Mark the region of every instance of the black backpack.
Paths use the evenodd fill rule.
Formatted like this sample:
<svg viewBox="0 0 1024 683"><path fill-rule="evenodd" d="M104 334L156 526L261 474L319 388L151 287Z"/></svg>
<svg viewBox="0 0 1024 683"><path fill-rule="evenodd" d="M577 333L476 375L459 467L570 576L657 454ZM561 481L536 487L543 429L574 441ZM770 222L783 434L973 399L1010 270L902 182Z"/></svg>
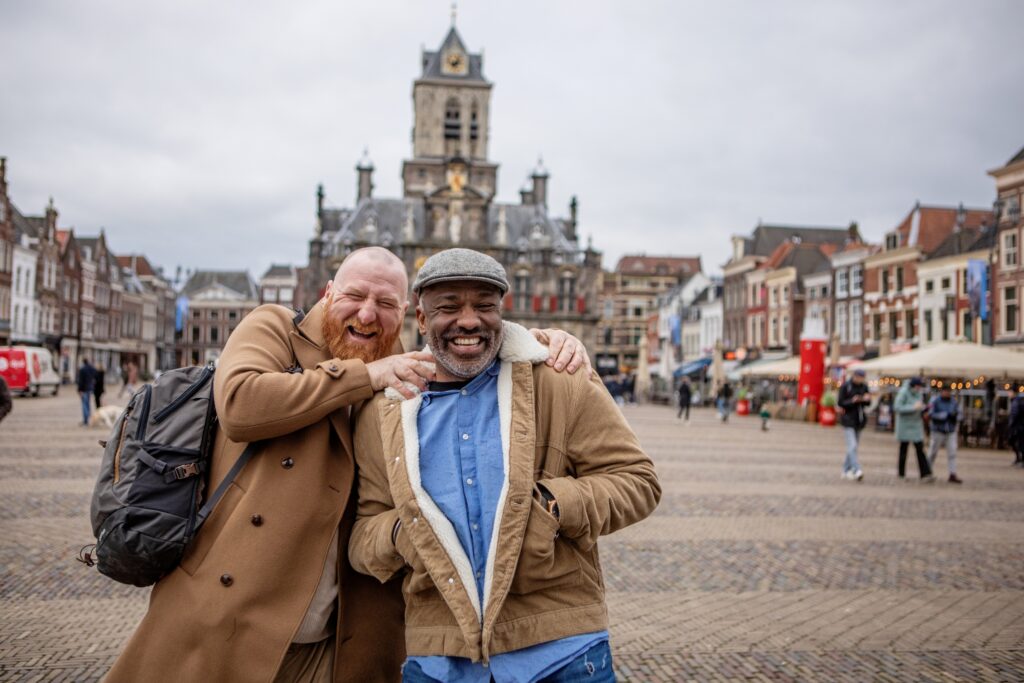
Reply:
<svg viewBox="0 0 1024 683"><path fill-rule="evenodd" d="M117 582L148 587L173 570L181 560L187 546L233 480L255 452L259 442L250 443L213 494L200 508L217 421L213 397L214 364L178 369L163 373L153 385L146 384L134 394L114 425L109 441L100 443L105 447L101 469L91 500L91 523L96 538L94 559L84 548L81 560Z"/></svg>

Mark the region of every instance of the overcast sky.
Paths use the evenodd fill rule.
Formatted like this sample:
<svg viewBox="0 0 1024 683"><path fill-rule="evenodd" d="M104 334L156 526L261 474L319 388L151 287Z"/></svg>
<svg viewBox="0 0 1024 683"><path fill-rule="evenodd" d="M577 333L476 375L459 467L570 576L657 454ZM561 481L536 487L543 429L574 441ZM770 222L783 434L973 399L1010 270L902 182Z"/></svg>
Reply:
<svg viewBox="0 0 1024 683"><path fill-rule="evenodd" d="M910 210L914 202L990 207L995 188L986 171L1005 162L1024 145L1024 54L1021 49L1024 3L1015 0L866 2L627 2L521 0L459 3L457 26L470 51L485 51L484 73L493 83L490 158L499 163L499 199L511 202L540 153L551 173L550 207L563 216L571 194L579 195L582 236L590 235L610 268L623 253L701 254L707 270L717 271L728 256L730 234L749 232L759 221L842 226L855 219L869 238L878 239ZM437 49L450 24L450 3L438 0L350 2L47 1L0 3L0 155L7 156L11 198L24 213L38 214L52 194L64 225L90 235L103 226L116 253L143 252L163 267L248 268L257 278L271 261L303 264L314 225L316 184L324 182L329 205L352 205L355 192L355 163L366 145L375 164L376 196L401 196L400 163L411 154L412 82L419 74L421 47Z"/></svg>

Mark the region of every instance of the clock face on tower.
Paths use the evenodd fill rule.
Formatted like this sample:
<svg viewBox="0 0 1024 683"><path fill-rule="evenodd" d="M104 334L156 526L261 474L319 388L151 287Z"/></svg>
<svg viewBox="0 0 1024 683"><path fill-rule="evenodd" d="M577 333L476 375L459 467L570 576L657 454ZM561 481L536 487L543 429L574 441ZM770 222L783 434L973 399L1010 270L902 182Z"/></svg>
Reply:
<svg viewBox="0 0 1024 683"><path fill-rule="evenodd" d="M468 69L468 63L465 55L458 51L453 51L446 53L443 57L442 68L443 72L453 74L465 74Z"/></svg>

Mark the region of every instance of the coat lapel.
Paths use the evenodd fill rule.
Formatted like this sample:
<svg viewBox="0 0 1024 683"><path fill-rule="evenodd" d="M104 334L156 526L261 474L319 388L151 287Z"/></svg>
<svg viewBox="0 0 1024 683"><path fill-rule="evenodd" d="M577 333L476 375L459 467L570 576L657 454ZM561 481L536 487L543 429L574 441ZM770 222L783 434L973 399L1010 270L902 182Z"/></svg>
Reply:
<svg viewBox="0 0 1024 683"><path fill-rule="evenodd" d="M289 339L298 364L305 371L311 371L320 363L331 358L330 352L322 335L323 308L317 303L296 327L295 325L289 334ZM353 452L349 409L345 408L329 414L329 420L350 457Z"/></svg>

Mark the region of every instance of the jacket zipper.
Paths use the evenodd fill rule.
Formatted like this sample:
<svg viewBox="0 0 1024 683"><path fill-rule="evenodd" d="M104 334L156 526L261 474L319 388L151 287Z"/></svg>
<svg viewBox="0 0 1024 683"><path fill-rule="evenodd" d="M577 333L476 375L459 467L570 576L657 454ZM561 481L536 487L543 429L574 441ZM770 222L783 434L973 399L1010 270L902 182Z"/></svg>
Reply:
<svg viewBox="0 0 1024 683"><path fill-rule="evenodd" d="M169 404L155 414L153 418L154 424L159 423L197 393L213 375L213 369L209 366L205 366L200 377L191 385Z"/></svg>

